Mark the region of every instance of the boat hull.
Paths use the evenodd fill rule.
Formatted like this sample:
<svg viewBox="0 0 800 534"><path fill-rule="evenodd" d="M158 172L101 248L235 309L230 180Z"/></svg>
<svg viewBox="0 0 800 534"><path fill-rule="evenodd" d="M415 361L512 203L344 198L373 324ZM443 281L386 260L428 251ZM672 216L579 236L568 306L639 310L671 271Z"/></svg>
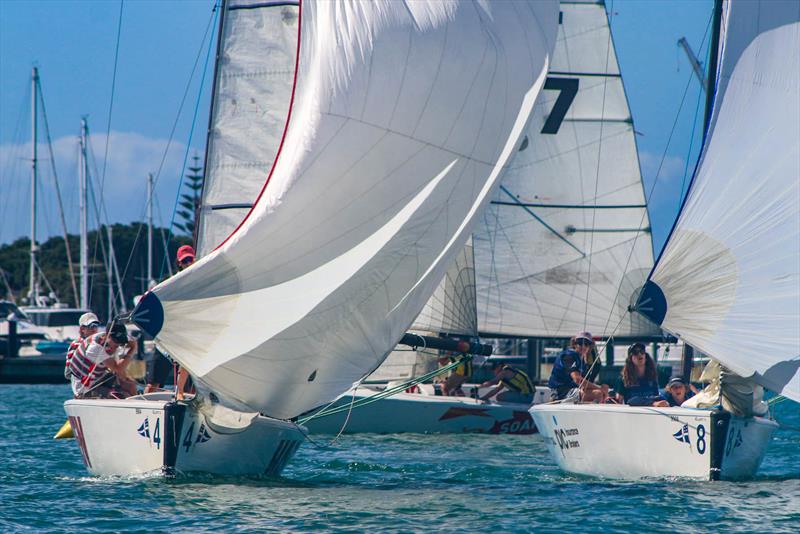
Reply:
<svg viewBox="0 0 800 534"><path fill-rule="evenodd" d="M662 478L677 477L706 480L750 478L754 476L763 458L767 446L778 425L774 421L758 417L750 418L735 417L727 413L683 408L660 408L607 405L562 405L533 406L531 413L551 456L562 470L572 473L618 479Z"/></svg>
<svg viewBox="0 0 800 534"><path fill-rule="evenodd" d="M249 426L240 429L224 428L211 422L190 403L182 403L138 397L124 400L104 399L84 399L66 401L65 408L85 465L91 474L104 476L113 475L123 476L151 473L173 474L177 473L200 472L223 475L252 475L257 474L278 475L294 454L304 438L297 426L288 422L257 416Z"/></svg>
<svg viewBox="0 0 800 534"><path fill-rule="evenodd" d="M507 403L485 403L466 397L450 397L411 393L400 393L353 409L348 418L348 410L304 422L311 433L323 434L352 433L476 433L499 434L533 434L537 430L528 411L530 405ZM338 400L334 406L348 406L352 401L352 394L347 394ZM356 394L356 400L373 395L373 390Z"/></svg>

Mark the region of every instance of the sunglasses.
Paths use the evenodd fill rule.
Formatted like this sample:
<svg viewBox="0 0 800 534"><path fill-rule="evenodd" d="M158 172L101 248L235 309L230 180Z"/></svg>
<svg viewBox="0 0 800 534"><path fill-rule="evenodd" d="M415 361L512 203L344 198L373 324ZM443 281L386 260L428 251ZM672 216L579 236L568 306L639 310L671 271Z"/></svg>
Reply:
<svg viewBox="0 0 800 534"><path fill-rule="evenodd" d="M194 258L187 257L179 261L179 265L189 265L194 262Z"/></svg>
<svg viewBox="0 0 800 534"><path fill-rule="evenodd" d="M584 339L579 339L577 340L576 341L576 345L581 346L591 346L592 344L593 343L589 341Z"/></svg>

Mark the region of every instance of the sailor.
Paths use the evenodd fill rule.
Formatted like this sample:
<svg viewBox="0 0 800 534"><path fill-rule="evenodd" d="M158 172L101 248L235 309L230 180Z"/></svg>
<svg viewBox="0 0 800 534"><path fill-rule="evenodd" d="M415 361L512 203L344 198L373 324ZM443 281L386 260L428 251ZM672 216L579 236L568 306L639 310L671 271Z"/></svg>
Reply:
<svg viewBox="0 0 800 534"><path fill-rule="evenodd" d="M473 368L471 359L466 359L452 369L443 384L443 395L448 396L466 396L461 386L472 376ZM465 355L449 352L438 360L440 365L447 365L460 360Z"/></svg>
<svg viewBox="0 0 800 534"><path fill-rule="evenodd" d="M571 347L559 353L556 357L548 383L551 390L551 400L568 400L574 402L582 401L587 402L604 402L607 391L607 386L595 384L587 375L596 376L595 368L596 354L594 339L590 333L585 331L577 333L570 341Z"/></svg>
<svg viewBox="0 0 800 534"><path fill-rule="evenodd" d="M656 366L652 357L646 351L643 343L635 343L628 348L628 354L620 377L615 388L617 395L617 401L634 406L650 406L661 398L658 387Z"/></svg>
<svg viewBox="0 0 800 534"><path fill-rule="evenodd" d="M98 333L84 339L75 350L71 360L72 384L73 392L76 398L88 398L113 396L112 385L117 386L125 396L136 395L136 383L126 376L127 365L138 348L135 339L129 339L124 325L115 322L106 333Z"/></svg>
<svg viewBox="0 0 800 534"><path fill-rule="evenodd" d="M652 406L666 407L681 406L685 401L694 396L693 386L688 386L681 377L677 376L670 379L663 393L661 394L660 399L654 402Z"/></svg>
<svg viewBox="0 0 800 534"><path fill-rule="evenodd" d="M145 393L153 392L163 388L168 380L169 374L173 366L172 362L162 353L156 347L151 357L147 362ZM178 248L176 255L176 260L177 270L180 272L192 265L195 260L195 252L192 246L188 245L184 245ZM183 393L189 377L188 373L183 368L178 368L176 399L183 400Z"/></svg>
<svg viewBox="0 0 800 534"><path fill-rule="evenodd" d="M65 378L69 380L72 374L70 363L75 351L83 340L97 333L101 323L93 312L88 312L81 315L79 319L79 337L72 341L67 351L64 374Z"/></svg>
<svg viewBox="0 0 800 534"><path fill-rule="evenodd" d="M485 401L490 399L496 395L496 400L500 402L510 402L524 404L532 404L535 389L530 379L526 373L509 365L497 364L494 369L495 375L494 379L482 383L480 387L486 387L494 385L498 386L480 398ZM504 389L509 389L507 391L500 393Z"/></svg>

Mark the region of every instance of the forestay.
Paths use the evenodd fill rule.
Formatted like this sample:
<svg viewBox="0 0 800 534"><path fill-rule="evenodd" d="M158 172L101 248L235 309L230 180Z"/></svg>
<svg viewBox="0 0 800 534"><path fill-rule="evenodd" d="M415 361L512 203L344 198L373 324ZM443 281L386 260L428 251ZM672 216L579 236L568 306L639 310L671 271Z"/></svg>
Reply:
<svg viewBox="0 0 800 534"><path fill-rule="evenodd" d="M718 76L713 112L702 156L682 211L638 307L664 327L743 376L754 375L755 382L800 402L800 177L800 3L740 1L725 3L722 18Z"/></svg>
<svg viewBox="0 0 800 534"><path fill-rule="evenodd" d="M604 6L596 2L562 2L557 42L548 79L537 103L525 140L474 233L479 330L484 333L521 336L565 337L586 329L597 335L639 336L660 334L660 330L644 318L626 313L653 265L652 244L635 139L635 134Z"/></svg>
<svg viewBox="0 0 800 534"><path fill-rule="evenodd" d="M277 418L290 418L332 399L379 365L417 316L469 236L476 217L486 205L511 155L518 149L537 95L544 83L557 23L558 5L554 2L385 1L367 2L303 1L297 10L298 59L283 137L271 171L265 164L272 158L268 146L262 159L261 190L244 222L221 245L188 269L156 287L143 298L133 317L165 349L227 404L248 407ZM227 147L216 141L208 160L221 159ZM273 2L251 4L251 10L276 9ZM231 1L224 10L226 18L238 5Z"/></svg>

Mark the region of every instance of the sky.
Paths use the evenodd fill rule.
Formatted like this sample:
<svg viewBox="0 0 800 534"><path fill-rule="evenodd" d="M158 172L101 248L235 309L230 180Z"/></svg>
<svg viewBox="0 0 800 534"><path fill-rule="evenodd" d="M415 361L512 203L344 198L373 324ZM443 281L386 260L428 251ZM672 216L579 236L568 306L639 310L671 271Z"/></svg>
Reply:
<svg viewBox="0 0 800 534"><path fill-rule="evenodd" d="M149 172L156 174L156 224L169 225L185 159L203 155L208 118L213 50L207 63L210 35L214 29L212 0L0 0L0 245L30 233L31 68L38 66L57 174L70 233L78 231L78 139L81 117L88 117L95 174L102 183L107 214L102 219L117 223L143 220L146 201L146 177ZM696 53L704 40L701 61L706 57L712 0L609 0L607 4L615 43L635 126L646 193L653 190L649 205L655 252L660 250L677 213L681 196L697 157L702 126L704 94L677 42L684 35ZM61 233L52 171L43 125L40 120L39 239Z"/></svg>

